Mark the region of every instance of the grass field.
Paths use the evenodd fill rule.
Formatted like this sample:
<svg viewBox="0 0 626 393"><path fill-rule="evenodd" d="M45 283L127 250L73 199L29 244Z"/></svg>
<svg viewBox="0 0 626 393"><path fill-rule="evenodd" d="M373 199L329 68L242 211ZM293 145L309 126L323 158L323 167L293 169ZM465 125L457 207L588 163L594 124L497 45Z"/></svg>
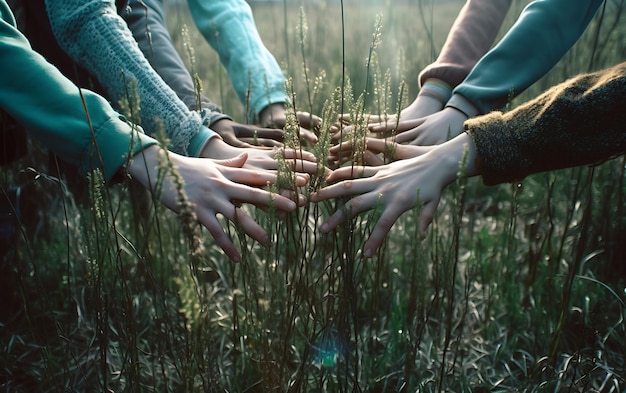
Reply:
<svg viewBox="0 0 626 393"><path fill-rule="evenodd" d="M59 180L56 168L35 144L30 145L30 156L0 170L2 189L22 183L33 205L18 242L16 261L3 278L5 324L0 325L0 385L4 391L227 392L623 392L626 388L626 325L624 321L626 270L626 159L622 156L599 165L534 175L519 183L486 188L478 178L457 182L445 191L437 215L424 240L418 241L416 226L418 211L407 212L395 225L381 250L371 259L363 258L361 250L377 212L361 215L327 236L318 232L319 225L342 201L309 205L280 220L273 212L250 211L271 236L273 245L265 248L247 238L233 225L227 229L242 251L243 261L235 266L227 260L205 230L190 243L186 226L164 207L147 203L146 195L126 182L105 188L96 175L77 188ZM328 1L253 3L260 34L291 80L297 109L323 115L331 123L339 113L352 111L362 93L369 113L395 112L416 95L418 71L434 60L463 1L449 0L357 4ZM579 72L598 69L626 60L626 30L621 12L622 1L606 1L606 12L598 16L578 43L553 70L513 102L512 106ZM174 39L184 54L183 26L187 26L196 61L189 65L202 80L204 91L238 121L245 121L245 107L239 103L215 55L196 31L183 6L171 5L169 21ZM504 27L510 26L526 2L516 1ZM328 147L308 147L325 161ZM313 179L311 189L321 187L321 179ZM380 42L371 44L378 25Z"/></svg>

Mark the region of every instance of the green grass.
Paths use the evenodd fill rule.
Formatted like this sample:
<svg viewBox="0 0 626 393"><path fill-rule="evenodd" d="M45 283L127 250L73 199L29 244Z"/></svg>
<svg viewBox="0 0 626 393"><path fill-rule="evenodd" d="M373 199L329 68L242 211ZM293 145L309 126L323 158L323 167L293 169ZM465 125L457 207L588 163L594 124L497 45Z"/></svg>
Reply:
<svg viewBox="0 0 626 393"><path fill-rule="evenodd" d="M366 213L324 236L318 226L342 201L311 204L280 220L274 212L249 211L272 236L271 247L256 245L231 224L227 229L240 247L244 260L236 266L225 258L206 230L201 231L201 253L188 226L133 185L123 183L105 189L97 176L69 189L89 192L72 193L59 181L56 168L33 143L30 151L37 154L2 169L2 188L25 183L36 207L19 238L17 263L3 285L15 289L13 319L0 327L0 383L4 391L93 391L366 392L474 392L622 391L626 388L624 364L626 329L624 317L626 162L622 156L595 167L576 168L531 176L518 184L485 188L477 178L459 182L445 191L436 218L423 241L416 235L417 209L399 218L381 250L371 259L363 259L361 250L378 212ZM422 2L422 19L415 4L390 7L346 5L343 19L339 3L321 2L300 7L275 3L253 7L261 35L290 77L298 108L325 116L322 136L339 112L394 112L416 94L416 74L436 56L461 2ZM610 29L615 13L608 12L596 41L595 24L560 64L515 102L528 98L571 74L610 65L624 58L624 29ZM244 121L245 108L238 102L218 61L193 28L184 10L174 11L170 26L182 50L181 26L187 23L196 58L194 66L210 96L238 120ZM381 15L380 42L372 48L377 15ZM310 149L323 161L328 146L323 143ZM342 70L342 18L345 26L345 74ZM323 179L312 179L310 189L321 187Z"/></svg>

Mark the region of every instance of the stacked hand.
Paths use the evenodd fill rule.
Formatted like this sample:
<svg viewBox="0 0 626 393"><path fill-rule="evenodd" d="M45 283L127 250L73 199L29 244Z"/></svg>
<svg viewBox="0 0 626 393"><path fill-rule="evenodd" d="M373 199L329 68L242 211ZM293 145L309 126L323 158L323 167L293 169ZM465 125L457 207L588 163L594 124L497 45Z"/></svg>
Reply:
<svg viewBox="0 0 626 393"><path fill-rule="evenodd" d="M422 205L418 226L418 230L424 232L431 222L444 187L455 180L466 148L467 156L465 175L470 176L476 174L474 163L475 151L470 137L465 133L449 142L438 146L422 155L376 167L348 166L336 170L328 176L327 181L332 184L311 195L311 200L317 202L344 196L353 197L343 207L330 216L320 229L324 233L331 231L342 222L363 212L378 207L382 209L371 235L364 247L364 256L371 257L400 215L411 208Z"/></svg>
<svg viewBox="0 0 626 393"><path fill-rule="evenodd" d="M234 147L250 147L254 146L269 147L276 147L281 146L284 139L284 129L287 123L287 111L283 104L273 104L266 107L259 116L259 126L247 124L238 123L228 119L221 119L212 124L210 128L221 136L226 143ZM295 112L296 118L299 125L299 132L300 140L315 144L318 140L317 136L312 130L316 130L321 123L321 119L317 116L304 112Z"/></svg>
<svg viewBox="0 0 626 393"><path fill-rule="evenodd" d="M241 209L234 202L248 203L258 207L265 208L272 206L278 211L288 212L296 209L297 205L293 200L258 188L271 184L275 184L277 179L276 174L265 171L260 171L242 168L248 158L246 152L230 159L218 161L181 156L173 153L167 153L157 146L150 146L134 156L127 171L146 188L155 191L160 167L159 156L169 154L169 158L184 182L184 190L192 205L199 222L206 227L229 258L234 261L239 261L241 256L228 236L224 231L216 216L220 214L240 226L247 235L264 245L268 241L266 231ZM159 198L165 206L176 212L180 211L179 195L175 188L172 174L166 174ZM309 175L295 175L295 181L297 188L306 185ZM302 203L305 198L298 196Z"/></svg>

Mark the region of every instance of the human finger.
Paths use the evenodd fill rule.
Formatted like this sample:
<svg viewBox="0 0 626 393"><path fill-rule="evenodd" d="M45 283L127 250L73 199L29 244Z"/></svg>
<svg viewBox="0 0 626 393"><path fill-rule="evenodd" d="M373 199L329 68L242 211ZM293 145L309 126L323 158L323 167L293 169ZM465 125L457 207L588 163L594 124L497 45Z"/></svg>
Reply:
<svg viewBox="0 0 626 393"><path fill-rule="evenodd" d="M376 185L363 181L366 179L347 179L335 184L329 185L311 194L310 197L311 201L318 202L325 200L361 194L372 191Z"/></svg>
<svg viewBox="0 0 626 393"><path fill-rule="evenodd" d="M308 129L301 127L300 128L300 140L304 140L309 142L313 144L315 144L318 142L318 138L316 134Z"/></svg>
<svg viewBox="0 0 626 393"><path fill-rule="evenodd" d="M212 210L197 209L196 213L199 221L203 226L205 226L213 238L215 242L225 253L231 261L238 262L242 259L240 254L229 237L224 231L219 221Z"/></svg>
<svg viewBox="0 0 626 393"><path fill-rule="evenodd" d="M279 194L274 193L256 188L250 187L243 185L234 186L229 192L227 196L231 199L261 207L265 207L274 206L277 210L292 211L297 208L296 202Z"/></svg>
<svg viewBox="0 0 626 393"><path fill-rule="evenodd" d="M243 138L239 139L247 145L242 147L260 148L259 149L265 148L269 148L282 147L283 143L276 140L270 139L248 138Z"/></svg>
<svg viewBox="0 0 626 393"><path fill-rule="evenodd" d="M283 142L284 131L280 129L259 127L251 125L243 125L239 124L233 127L235 134L238 138L243 138L260 139L258 140L266 139L278 141Z"/></svg>
<svg viewBox="0 0 626 393"><path fill-rule="evenodd" d="M331 141L334 142L343 141L352 135L354 131L354 126L352 125L340 125L336 131L331 137Z"/></svg>
<svg viewBox="0 0 626 393"><path fill-rule="evenodd" d="M403 120L397 121L399 122L393 121L380 122L376 124L370 124L369 127L370 131L374 133L378 133L385 132L391 130L395 130L398 134L406 131L410 130L419 126L425 122L426 118L419 118L417 119Z"/></svg>
<svg viewBox="0 0 626 393"><path fill-rule="evenodd" d="M300 149L283 149L282 152L284 158L287 159L292 159L296 158L308 161L315 162L317 161L316 156L312 153L308 151Z"/></svg>
<svg viewBox="0 0 626 393"><path fill-rule="evenodd" d="M392 205L384 208L382 213L376 222L370 236L364 245L364 256L368 258L372 256L380 246L391 229L404 210L396 208Z"/></svg>
<svg viewBox="0 0 626 393"><path fill-rule="evenodd" d="M247 148L252 146L248 141L242 140L241 140L234 135L234 133L228 132L222 132L224 133L220 133L220 135L224 142L234 147L243 148Z"/></svg>
<svg viewBox="0 0 626 393"><path fill-rule="evenodd" d="M322 122L322 118L316 115L309 113L310 112L297 111L296 116L299 124L303 127L309 129L314 130L320 126Z"/></svg>
<svg viewBox="0 0 626 393"><path fill-rule="evenodd" d="M417 137L419 136L420 132L419 128L413 128L415 129L408 130L404 132L396 134L395 138L396 142L401 144L414 142Z"/></svg>
<svg viewBox="0 0 626 393"><path fill-rule="evenodd" d="M372 208L378 199L372 192L355 196L338 209L329 217L326 220L320 227L320 231L323 233L327 233L333 230L347 219L352 218Z"/></svg>
<svg viewBox="0 0 626 393"><path fill-rule="evenodd" d="M326 177L326 181L329 183L335 183L339 181L350 179L355 179L371 177L377 173L381 167L363 166L346 166L335 170Z"/></svg>

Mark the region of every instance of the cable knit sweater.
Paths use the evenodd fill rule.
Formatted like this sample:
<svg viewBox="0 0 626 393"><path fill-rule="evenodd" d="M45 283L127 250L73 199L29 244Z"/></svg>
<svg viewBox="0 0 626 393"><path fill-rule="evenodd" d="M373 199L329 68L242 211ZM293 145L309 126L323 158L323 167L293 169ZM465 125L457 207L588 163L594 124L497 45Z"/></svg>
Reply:
<svg viewBox="0 0 626 393"><path fill-rule="evenodd" d="M28 130L29 134L39 139L42 143L65 161L77 166L80 173L84 175L93 169L101 168L106 179L110 180L125 162L127 157L156 142L138 130L134 130L119 114L114 111L106 100L88 90L80 89L66 78L40 55L33 50L24 36L17 30L12 13L4 0L0 0L0 59L2 59L2 71L0 75L0 107L8 113Z"/></svg>
<svg viewBox="0 0 626 393"><path fill-rule="evenodd" d="M495 112L466 121L465 129L474 140L484 183L489 185L519 180L530 174L550 170L597 163L609 158L626 152L626 62L603 71L580 75L550 89L535 99L507 113Z"/></svg>
<svg viewBox="0 0 626 393"><path fill-rule="evenodd" d="M140 113L141 125L151 135L162 127L170 141L170 150L181 154L197 156L205 142L216 133L202 126L202 120L199 114L189 110L153 69L141 52L126 25L118 14L113 0L44 0L53 32L59 44L72 58L95 76L113 102L118 103L125 98L132 98L133 90L133 81L137 81L136 88L141 108Z"/></svg>

